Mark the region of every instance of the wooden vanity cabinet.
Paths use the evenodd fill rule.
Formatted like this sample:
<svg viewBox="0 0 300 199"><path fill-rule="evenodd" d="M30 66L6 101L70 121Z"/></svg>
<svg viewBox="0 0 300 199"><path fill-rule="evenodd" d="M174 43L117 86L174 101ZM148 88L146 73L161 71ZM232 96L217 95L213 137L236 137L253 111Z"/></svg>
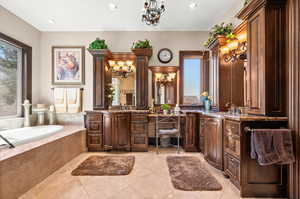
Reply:
<svg viewBox="0 0 300 199"><path fill-rule="evenodd" d="M130 134L131 128L130 123L131 117L131 113L115 113L110 112L106 113L103 113L103 125L104 123L103 130L104 150L123 150L130 151L130 141L131 137Z"/></svg>
<svg viewBox="0 0 300 199"><path fill-rule="evenodd" d="M264 128L268 129L277 128L287 128L287 121L236 121L225 118L224 123L224 173L237 188L240 189L242 197L286 197L287 189L287 165L278 165L260 166L257 161L258 160L251 159L250 155L251 149L251 132L244 130L247 126L251 129L259 129Z"/></svg>
<svg viewBox="0 0 300 199"><path fill-rule="evenodd" d="M238 13L237 17L247 22L248 47L247 56L248 61L247 68L247 104L250 109L248 113L271 116L285 116L286 110L286 106L285 101L286 97L286 89L285 48L285 35L283 30L285 29L285 0L278 0L274 1L270 0L253 0Z"/></svg>
<svg viewBox="0 0 300 199"><path fill-rule="evenodd" d="M86 115L85 116L85 125L87 134L86 136L86 140L88 151L99 151L103 150L103 131L102 118L102 114L100 113L90 113Z"/></svg>
<svg viewBox="0 0 300 199"><path fill-rule="evenodd" d="M188 152L198 152L199 150L199 144L198 146L199 138L199 133L198 135L199 129L198 131L199 127L199 114L195 112L188 112L186 113L185 122L185 126L182 120L181 129L185 131L182 131L183 139L183 146L185 151Z"/></svg>
<svg viewBox="0 0 300 199"><path fill-rule="evenodd" d="M221 118L217 118L205 116L204 119L204 128L203 126L204 134L204 156L205 160L211 164L213 166L218 169L223 170L223 137L222 124L222 120Z"/></svg>
<svg viewBox="0 0 300 199"><path fill-rule="evenodd" d="M205 139L204 135L205 125L205 121L203 117L202 116L201 114L199 117L199 151L204 154L205 152Z"/></svg>
<svg viewBox="0 0 300 199"><path fill-rule="evenodd" d="M131 118L131 150L133 151L140 152L144 152L148 151L148 118L147 113L132 113Z"/></svg>

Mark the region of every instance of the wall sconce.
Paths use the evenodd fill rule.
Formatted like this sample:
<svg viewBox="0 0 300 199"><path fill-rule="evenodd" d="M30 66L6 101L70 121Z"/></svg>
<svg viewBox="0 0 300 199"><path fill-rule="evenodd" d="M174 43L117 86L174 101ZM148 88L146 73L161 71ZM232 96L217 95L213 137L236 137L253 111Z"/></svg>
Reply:
<svg viewBox="0 0 300 199"><path fill-rule="evenodd" d="M221 47L220 51L224 56L225 63L226 62L233 62L237 60L238 59L242 59L242 60L246 59L247 43L247 33L245 32L242 33L236 36L236 38L232 40L225 46Z"/></svg>
<svg viewBox="0 0 300 199"><path fill-rule="evenodd" d="M161 84L167 84L172 82L176 77L176 73L171 73L165 74L159 73L155 73L155 81Z"/></svg>

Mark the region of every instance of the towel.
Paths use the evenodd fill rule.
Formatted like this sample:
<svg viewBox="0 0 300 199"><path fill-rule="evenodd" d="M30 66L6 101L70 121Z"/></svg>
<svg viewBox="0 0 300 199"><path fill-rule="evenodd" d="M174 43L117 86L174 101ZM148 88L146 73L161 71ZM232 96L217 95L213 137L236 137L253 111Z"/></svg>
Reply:
<svg viewBox="0 0 300 199"><path fill-rule="evenodd" d="M295 158L293 152L293 146L292 139L291 130L287 129L257 129L252 131L251 138L251 159L257 159L258 163L263 166L265 165L280 164L290 164L294 162Z"/></svg>
<svg viewBox="0 0 300 199"><path fill-rule="evenodd" d="M67 112L70 113L76 113L81 112L82 108L81 92L80 88L67 88Z"/></svg>
<svg viewBox="0 0 300 199"><path fill-rule="evenodd" d="M64 88L54 88L53 94L54 96L54 100L55 108L57 113L63 113L67 112L67 108L66 93L66 89Z"/></svg>

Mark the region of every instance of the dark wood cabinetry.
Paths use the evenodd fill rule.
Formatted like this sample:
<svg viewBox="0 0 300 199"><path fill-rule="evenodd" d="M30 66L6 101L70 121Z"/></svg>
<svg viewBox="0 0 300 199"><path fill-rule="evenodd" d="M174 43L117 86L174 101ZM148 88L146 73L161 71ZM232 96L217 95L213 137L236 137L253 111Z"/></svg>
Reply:
<svg viewBox="0 0 300 199"><path fill-rule="evenodd" d="M284 15L285 11L284 6L286 0L279 0L275 1L267 0L253 0L244 8L240 12L237 16L247 22L248 31L248 49L247 80L247 104L250 109L249 113L272 116L285 116L285 98L286 94L285 87L285 42L284 25L285 19Z"/></svg>
<svg viewBox="0 0 300 199"><path fill-rule="evenodd" d="M87 131L86 139L87 145L89 151L99 151L103 150L103 131L102 118L102 114L98 113L93 113L85 116L85 123Z"/></svg>
<svg viewBox="0 0 300 199"><path fill-rule="evenodd" d="M199 120L198 113L191 112L187 112L186 114L185 121L185 126L183 125L181 125L181 129L185 130L183 132L182 130L183 140L183 146L185 151L188 152L195 152L199 151L199 145L198 147L199 137L199 133L198 135L199 129Z"/></svg>
<svg viewBox="0 0 300 199"><path fill-rule="evenodd" d="M204 136L204 158L212 165L217 168L221 170L223 170L223 138L222 123L222 119L218 118L209 117L205 117L203 121L204 122L203 126Z"/></svg>
<svg viewBox="0 0 300 199"><path fill-rule="evenodd" d="M209 78L209 93L213 98L213 103L212 105L221 111L226 111L232 103L236 106L244 106L244 62L240 60L237 60L233 62L225 62L224 56L219 52L220 45L217 40L209 46L211 53L210 57Z"/></svg>
<svg viewBox="0 0 300 199"><path fill-rule="evenodd" d="M148 120L147 113L132 113L131 120L131 150L133 151L144 152L148 151Z"/></svg>
<svg viewBox="0 0 300 199"><path fill-rule="evenodd" d="M104 126L103 131L104 145L104 149L107 150L125 150L129 151L130 149L130 141L131 137L130 133L131 129L130 126L131 114L129 113L113 113L109 112L107 113L103 113L103 120Z"/></svg>
<svg viewBox="0 0 300 199"><path fill-rule="evenodd" d="M205 121L203 117L202 118L202 114L199 114L199 118L200 116L199 121L199 148L200 152L204 154L205 152L205 138L204 134L205 126Z"/></svg>
<svg viewBox="0 0 300 199"><path fill-rule="evenodd" d="M251 129L260 128L281 128L287 126L287 121L234 121L229 119L225 119L224 124L224 173L229 177L231 182L238 188L240 189L242 197L285 197L287 189L286 185L287 181L286 177L287 173L287 167L283 165L260 166L256 160L251 159L250 155L251 145L250 140L251 134L252 133L244 130L247 126Z"/></svg>

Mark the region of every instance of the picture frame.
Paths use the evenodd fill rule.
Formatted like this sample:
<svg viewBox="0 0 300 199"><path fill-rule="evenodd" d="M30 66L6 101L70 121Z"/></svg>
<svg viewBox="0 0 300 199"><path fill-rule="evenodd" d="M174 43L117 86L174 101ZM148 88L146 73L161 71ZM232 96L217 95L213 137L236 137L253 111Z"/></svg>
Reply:
<svg viewBox="0 0 300 199"><path fill-rule="evenodd" d="M83 46L53 46L52 49L52 85L84 85L85 83L85 47Z"/></svg>

